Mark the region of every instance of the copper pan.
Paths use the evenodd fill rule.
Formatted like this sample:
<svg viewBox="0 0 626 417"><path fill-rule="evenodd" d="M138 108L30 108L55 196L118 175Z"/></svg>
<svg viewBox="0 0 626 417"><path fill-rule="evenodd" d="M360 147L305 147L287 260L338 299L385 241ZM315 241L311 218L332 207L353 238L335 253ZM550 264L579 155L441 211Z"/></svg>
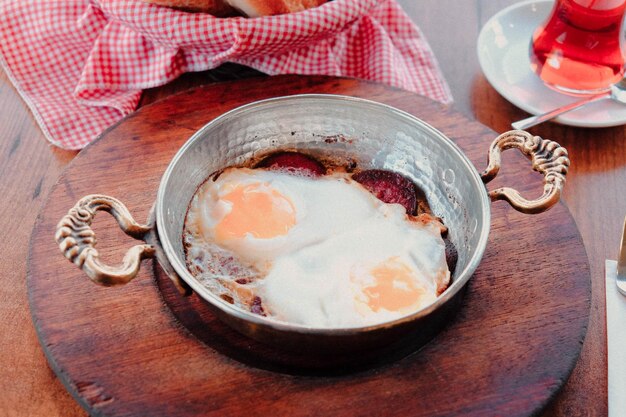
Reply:
<svg viewBox="0 0 626 417"><path fill-rule="evenodd" d="M170 163L161 180L152 218L148 225L137 224L122 203L108 196L90 195L81 199L58 224L56 239L62 252L95 282L104 285L124 284L135 277L142 259L156 256L159 262L183 294L194 293L205 300L222 320L243 334L264 343L301 352L357 357L353 352L374 352L394 346L407 346L413 350L430 340L458 309L467 284L482 258L490 230L490 200L507 200L516 210L531 214L547 210L559 200L569 164L566 150L556 143L521 131L506 132L495 139L488 151L488 167L480 174L462 151L448 138L430 125L409 114L389 106L366 100L334 95L299 95L259 101L237 108L215 119L196 132L181 148ZM409 177L425 192L434 214L442 218L450 232L450 239L458 251L458 260L451 284L435 303L404 318L374 326L354 328L314 328L277 321L251 313L228 303L207 289L189 273L185 265L182 233L187 207L197 187L213 173L227 166L239 165L263 153L281 149L298 149L310 153L354 160L363 168L373 167L393 170ZM500 167L500 152L515 147L531 160L532 168L544 175L544 194L536 200L526 200L515 189L505 188L488 191L484 185L496 176ZM130 249L119 268L100 263L91 224L97 210L109 211L127 234L145 242Z"/></svg>

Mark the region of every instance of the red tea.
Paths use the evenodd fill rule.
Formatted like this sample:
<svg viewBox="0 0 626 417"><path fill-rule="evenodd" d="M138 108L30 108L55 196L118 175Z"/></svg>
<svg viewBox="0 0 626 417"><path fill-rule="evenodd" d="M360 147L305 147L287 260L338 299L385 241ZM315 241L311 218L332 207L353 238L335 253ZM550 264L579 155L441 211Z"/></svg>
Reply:
<svg viewBox="0 0 626 417"><path fill-rule="evenodd" d="M531 67L541 78L547 84L562 90L573 92L592 92L606 90L609 86L622 78L624 71L624 59L620 44L622 19L626 8L626 0L557 0L551 15L534 33L531 48Z"/></svg>

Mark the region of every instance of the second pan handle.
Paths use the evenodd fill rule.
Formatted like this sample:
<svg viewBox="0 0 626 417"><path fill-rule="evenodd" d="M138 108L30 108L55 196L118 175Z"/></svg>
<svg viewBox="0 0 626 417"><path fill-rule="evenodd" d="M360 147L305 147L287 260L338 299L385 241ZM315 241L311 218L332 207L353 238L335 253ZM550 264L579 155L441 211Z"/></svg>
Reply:
<svg viewBox="0 0 626 417"><path fill-rule="evenodd" d="M514 130L502 134L494 140L489 149L488 166L480 175L485 184L495 178L499 171L501 164L501 152L505 150L515 148L520 150L525 156L531 160L533 170L540 172L544 175L544 191L542 196L534 200L526 200L517 190L507 187L499 188L488 192L492 201L501 200L506 200L518 211L529 214L539 213L547 210L559 201L564 184L566 175L570 165L567 150L556 142L544 139L538 136L534 136L527 132L519 130Z"/></svg>

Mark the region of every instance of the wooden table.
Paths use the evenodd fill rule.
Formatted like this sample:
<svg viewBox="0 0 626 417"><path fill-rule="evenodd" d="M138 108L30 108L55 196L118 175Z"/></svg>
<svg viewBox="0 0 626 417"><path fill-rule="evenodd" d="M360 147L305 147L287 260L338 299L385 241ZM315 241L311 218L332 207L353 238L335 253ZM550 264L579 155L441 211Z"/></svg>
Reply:
<svg viewBox="0 0 626 417"><path fill-rule="evenodd" d="M77 153L56 149L44 139L32 116L4 73L0 73L0 223L4 238L0 242L0 335L0 416L85 416L84 412L65 390L49 368L38 341L30 317L25 283L28 242L35 219L49 191L60 173ZM615 257L626 208L626 128L586 129L546 124L530 130L536 134L556 140L569 149L572 165L563 199L575 218L586 246L592 273L592 304L589 328L580 359L572 375L555 401L545 412L545 416L607 415L607 373L604 286L604 259ZM498 132L508 131L511 121L524 117L525 113L507 102L488 84L482 75L476 58L475 43L480 28L496 11L516 2L512 0L420 0L398 0L418 24L429 40L455 98L455 107ZM186 75L166 86L146 92L141 104L148 103L177 91L212 81L205 73Z"/></svg>

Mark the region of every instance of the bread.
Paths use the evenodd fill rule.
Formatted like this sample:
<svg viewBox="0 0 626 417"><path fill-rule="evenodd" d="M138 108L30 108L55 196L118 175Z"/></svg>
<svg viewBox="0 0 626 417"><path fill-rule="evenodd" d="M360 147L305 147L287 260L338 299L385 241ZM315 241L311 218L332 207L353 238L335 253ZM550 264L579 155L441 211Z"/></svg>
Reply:
<svg viewBox="0 0 626 417"><path fill-rule="evenodd" d="M143 0L150 3L192 11L203 12L211 14L219 17L235 15L237 10L246 16L251 17L255 17L282 14L301 11L307 9L319 6L328 0Z"/></svg>
<svg viewBox="0 0 626 417"><path fill-rule="evenodd" d="M249 17L255 17L282 14L300 11L318 6L326 2L328 0L226 0L230 5L239 10L245 15Z"/></svg>
<svg viewBox="0 0 626 417"><path fill-rule="evenodd" d="M237 15L237 11L230 6L225 0L143 0L147 2L163 6L176 8L189 11L208 13L215 16L221 17Z"/></svg>

